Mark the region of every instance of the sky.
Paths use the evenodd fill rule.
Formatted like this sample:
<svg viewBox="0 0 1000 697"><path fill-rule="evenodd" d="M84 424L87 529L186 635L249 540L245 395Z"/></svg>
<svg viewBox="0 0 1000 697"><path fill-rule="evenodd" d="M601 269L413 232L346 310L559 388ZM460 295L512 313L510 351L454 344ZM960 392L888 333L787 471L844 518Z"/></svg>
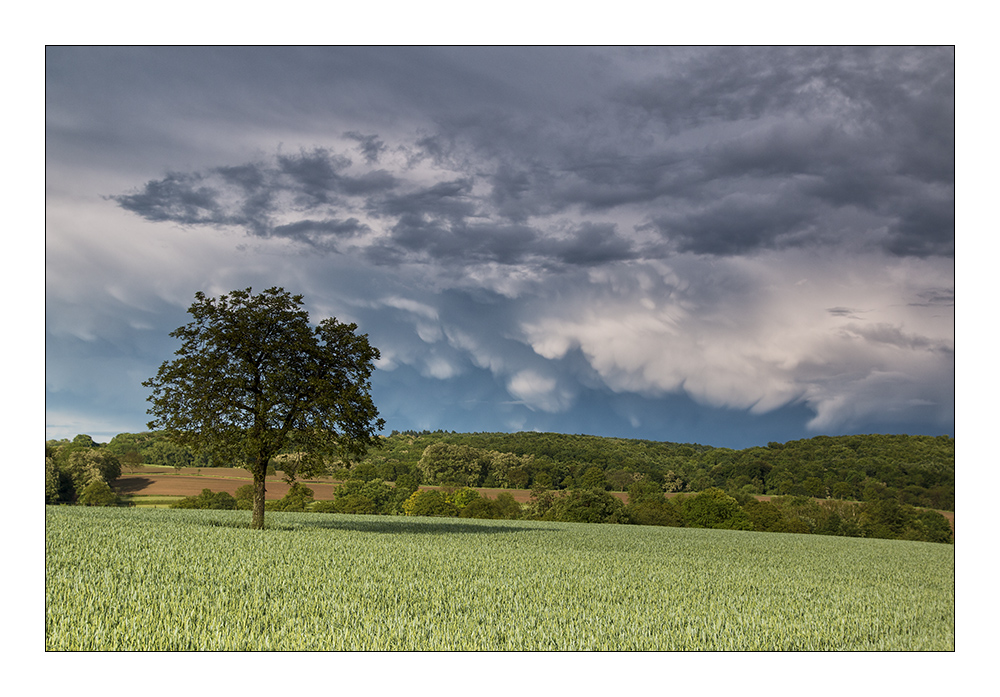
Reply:
<svg viewBox="0 0 1000 697"><path fill-rule="evenodd" d="M371 390L387 430L556 431L741 448L821 435L864 433L950 434L955 433L955 52L952 47L616 48L49 48L45 52L45 314L46 438L91 434L98 441L146 429L148 391L141 385L178 346L168 333L186 323L194 294L277 286L303 295L311 318L355 322L381 352Z"/></svg>

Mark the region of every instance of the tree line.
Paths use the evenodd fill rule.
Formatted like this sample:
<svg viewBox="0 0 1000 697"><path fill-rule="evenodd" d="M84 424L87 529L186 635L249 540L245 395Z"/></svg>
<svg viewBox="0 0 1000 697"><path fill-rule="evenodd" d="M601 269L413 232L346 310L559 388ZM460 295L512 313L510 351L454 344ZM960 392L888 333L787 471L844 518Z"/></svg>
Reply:
<svg viewBox="0 0 1000 697"><path fill-rule="evenodd" d="M296 481L282 500L267 502L267 510L372 515L392 515L646 525L828 535L951 543L954 537L947 519L938 512L901 504L888 497L868 502L819 501L803 496L776 497L767 502L751 497L736 498L715 487L693 494L667 499L660 488L650 481L638 481L629 490L627 504L604 489L576 488L560 492L535 488L527 504L519 504L510 493L502 492L492 499L469 487L450 489L416 489L404 484L391 485L381 480L362 481L354 478L335 488L333 501L315 501L312 489ZM206 488L199 496L188 497L172 505L176 508L250 509L252 498L252 485L245 485L233 496L224 492L214 493Z"/></svg>
<svg viewBox="0 0 1000 697"><path fill-rule="evenodd" d="M889 497L904 505L954 511L954 439L949 436L869 435L823 436L738 450L701 445L548 433L488 433L458 434L442 432L394 432L365 460L378 472L418 471L429 484L527 489L537 486L560 490L597 487L623 492L640 479L654 481L667 492L695 492L715 487L734 495L802 496L821 499L865 501Z"/></svg>
<svg viewBox="0 0 1000 697"><path fill-rule="evenodd" d="M323 471L339 480L355 479L459 487L567 490L583 488L625 492L637 481L655 482L665 493L692 493L716 487L739 499L761 495L865 502L889 498L901 505L954 511L954 439L948 436L867 435L823 436L738 450L699 445L549 433L464 433L395 431L359 461L326 460ZM173 443L161 432L121 433L104 446L85 436L47 443L47 502L73 501L92 480L98 460L104 463L102 479L110 484L115 459L119 467L134 468L140 464L176 467L240 466L232 462ZM302 454L289 448L271 459L269 469L284 472L289 482L301 477Z"/></svg>
<svg viewBox="0 0 1000 697"><path fill-rule="evenodd" d="M296 481L298 458L294 452L278 455L271 466L292 484L287 495L279 501L266 501L267 510L379 515L408 515L680 526L951 542L953 537L947 518L906 499L918 482L940 486L941 473L953 472L953 439L904 436L874 436L822 437L741 451L557 434L514 434L505 444L502 434L438 434L395 433L384 440L385 448L357 463L329 462L327 471L343 482L335 489L333 501L316 501L306 482ZM85 435L46 442L46 503L75 503L83 505L116 505L119 499L112 486L123 470L150 463L177 467L179 462L204 465L190 450L183 456L160 433L120 434L104 445ZM865 482L857 501L831 496L811 496L802 490L772 495L771 501L758 501L755 491L732 486L734 472L747 472L748 463L760 472L766 467L791 474L792 483L829 472ZM234 495L207 490L174 504L181 508L251 509L255 487L246 484ZM531 497L522 505L507 491L489 499L474 487L522 488L530 483ZM710 485L698 490L691 488L705 462L714 462ZM641 455L659 451L682 453L640 468ZM611 459L606 452L589 463L577 461L603 446L619 454L622 460ZM611 494L613 490L628 491L627 504ZM506 451L484 449L470 443L512 448ZM554 444L562 448L563 459L553 460ZM945 485L953 502L953 479ZM872 477L882 474L893 486ZM715 486L720 478L729 486Z"/></svg>

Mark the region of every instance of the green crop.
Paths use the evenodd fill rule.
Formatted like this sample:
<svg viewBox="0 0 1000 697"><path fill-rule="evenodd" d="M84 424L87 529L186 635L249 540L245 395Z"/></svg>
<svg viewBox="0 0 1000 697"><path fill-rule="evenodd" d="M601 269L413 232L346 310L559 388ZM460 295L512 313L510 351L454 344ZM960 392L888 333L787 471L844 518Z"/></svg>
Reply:
<svg viewBox="0 0 1000 697"><path fill-rule="evenodd" d="M57 650L954 650L954 547L932 543L644 526L271 513L266 531L249 530L247 512L231 511L48 507L46 531L46 649Z"/></svg>

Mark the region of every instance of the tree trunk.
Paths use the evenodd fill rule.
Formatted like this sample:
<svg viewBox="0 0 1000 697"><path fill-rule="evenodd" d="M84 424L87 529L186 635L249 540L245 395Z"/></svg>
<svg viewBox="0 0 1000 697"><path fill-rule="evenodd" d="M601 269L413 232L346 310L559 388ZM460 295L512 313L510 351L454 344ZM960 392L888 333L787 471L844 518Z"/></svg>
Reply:
<svg viewBox="0 0 1000 697"><path fill-rule="evenodd" d="M264 529L265 494L266 462L262 465L258 463L253 472L254 478L254 490L251 529Z"/></svg>

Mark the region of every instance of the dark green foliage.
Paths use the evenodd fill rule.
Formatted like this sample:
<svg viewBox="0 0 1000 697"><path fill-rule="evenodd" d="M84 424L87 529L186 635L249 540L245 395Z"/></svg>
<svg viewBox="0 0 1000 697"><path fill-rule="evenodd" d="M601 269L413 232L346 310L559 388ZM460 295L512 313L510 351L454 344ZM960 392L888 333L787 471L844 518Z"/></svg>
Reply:
<svg viewBox="0 0 1000 697"><path fill-rule="evenodd" d="M428 447L442 443L460 454L462 447L481 452L508 453L522 460L506 469L507 487L532 488L541 475L550 478L546 489L565 489L571 484L583 486L581 479L591 467L599 469L613 489L627 488L627 477L643 477L661 483L667 492L697 492L714 486L732 493L828 497L846 500L864 500L865 481L882 483L902 503L925 507L954 510L954 439L950 437L875 435L820 437L740 450L693 445L551 433L483 433L457 434L440 431L395 433L384 440L384 447L378 457L381 462L397 465L416 465ZM445 473L442 478L425 481L441 484L448 478L451 485L475 485L469 473L482 475L483 469L472 467L463 472ZM475 482L482 487L490 473ZM448 466L458 467L460 458Z"/></svg>
<svg viewBox="0 0 1000 697"><path fill-rule="evenodd" d="M348 514L377 514L379 511L374 501L367 497L357 493L349 493L338 496L330 506L324 506L318 510ZM314 506L313 510L317 510Z"/></svg>
<svg viewBox="0 0 1000 697"><path fill-rule="evenodd" d="M710 488L698 494L688 497L682 496L677 498L675 504L683 519L686 526L701 528L730 529L749 530L753 528L751 521L740 506L736 499L717 488Z"/></svg>
<svg viewBox="0 0 1000 697"><path fill-rule="evenodd" d="M80 434L72 440L46 441L46 468L45 473L46 503L71 503L77 500L91 483L97 482L112 483L121 476L121 466L118 459L112 451L103 444L95 443L89 435Z"/></svg>
<svg viewBox="0 0 1000 697"><path fill-rule="evenodd" d="M902 535L902 539L918 540L931 542L948 543L952 541L951 527L947 519L936 511L927 510L917 513L912 517L907 528Z"/></svg>
<svg viewBox="0 0 1000 697"><path fill-rule="evenodd" d="M628 500L630 505L651 501L658 502L664 500L664 492L661 486L650 480L643 480L632 484L628 490Z"/></svg>
<svg viewBox="0 0 1000 697"><path fill-rule="evenodd" d="M625 508L631 522L635 524L669 526L678 527L683 525L682 519L676 508L665 498L664 493L660 485L650 480L642 480L632 484L628 491L628 504Z"/></svg>
<svg viewBox="0 0 1000 697"><path fill-rule="evenodd" d="M666 499L661 497L661 500L645 500L634 504L630 502L626 508L630 521L635 524L679 527L683 526L683 519L674 506Z"/></svg>
<svg viewBox="0 0 1000 697"><path fill-rule="evenodd" d="M580 488L587 489L592 489L605 490L608 483L602 470L597 467L588 467L580 478L579 483Z"/></svg>
<svg viewBox="0 0 1000 697"><path fill-rule="evenodd" d="M567 522L602 523L629 523L629 518L624 505L618 498L601 489L575 489L557 496L552 505L544 515L542 519Z"/></svg>
<svg viewBox="0 0 1000 697"><path fill-rule="evenodd" d="M365 482L359 479L351 479L335 489L332 512L363 514L390 514L396 512L395 490L379 478Z"/></svg>
<svg viewBox="0 0 1000 697"><path fill-rule="evenodd" d="M554 503L556 498L556 493L544 486L544 482L540 482L532 487L529 500L525 512L527 517L531 519L543 519Z"/></svg>
<svg viewBox="0 0 1000 697"><path fill-rule="evenodd" d="M510 520L519 519L522 514L521 505L508 493L500 493L495 500L484 497L479 497L472 500L461 509L459 516L465 518L492 519L506 519Z"/></svg>
<svg viewBox="0 0 1000 697"><path fill-rule="evenodd" d="M74 501L75 493L72 480L62 467L58 467L55 457L46 457L45 468L45 500L46 504L68 503Z"/></svg>
<svg viewBox="0 0 1000 697"><path fill-rule="evenodd" d="M754 498L742 504L743 509L751 523L753 530L763 532L790 532L780 509L772 503L759 501Z"/></svg>
<svg viewBox="0 0 1000 697"><path fill-rule="evenodd" d="M233 496L226 492L220 492L214 493L209 489L205 487L199 495L185 498L172 504L170 508L194 509L233 510L237 508L237 501Z"/></svg>
<svg viewBox="0 0 1000 697"><path fill-rule="evenodd" d="M91 436L84 434L79 434L73 438L72 445L81 448L95 448L99 445L93 440Z"/></svg>
<svg viewBox="0 0 1000 697"><path fill-rule="evenodd" d="M79 505L92 506L114 506L118 504L118 497L106 482L100 479L95 479L86 486L80 495L78 501Z"/></svg>
<svg viewBox="0 0 1000 697"><path fill-rule="evenodd" d="M283 498L277 501L271 501L267 502L267 510L294 512L303 512L309 509L314 500L314 491L297 481L290 486L289 490Z"/></svg>
<svg viewBox="0 0 1000 697"><path fill-rule="evenodd" d="M238 488L235 495L236 507L241 510L251 510L252 508L255 488L253 484L246 484Z"/></svg>

